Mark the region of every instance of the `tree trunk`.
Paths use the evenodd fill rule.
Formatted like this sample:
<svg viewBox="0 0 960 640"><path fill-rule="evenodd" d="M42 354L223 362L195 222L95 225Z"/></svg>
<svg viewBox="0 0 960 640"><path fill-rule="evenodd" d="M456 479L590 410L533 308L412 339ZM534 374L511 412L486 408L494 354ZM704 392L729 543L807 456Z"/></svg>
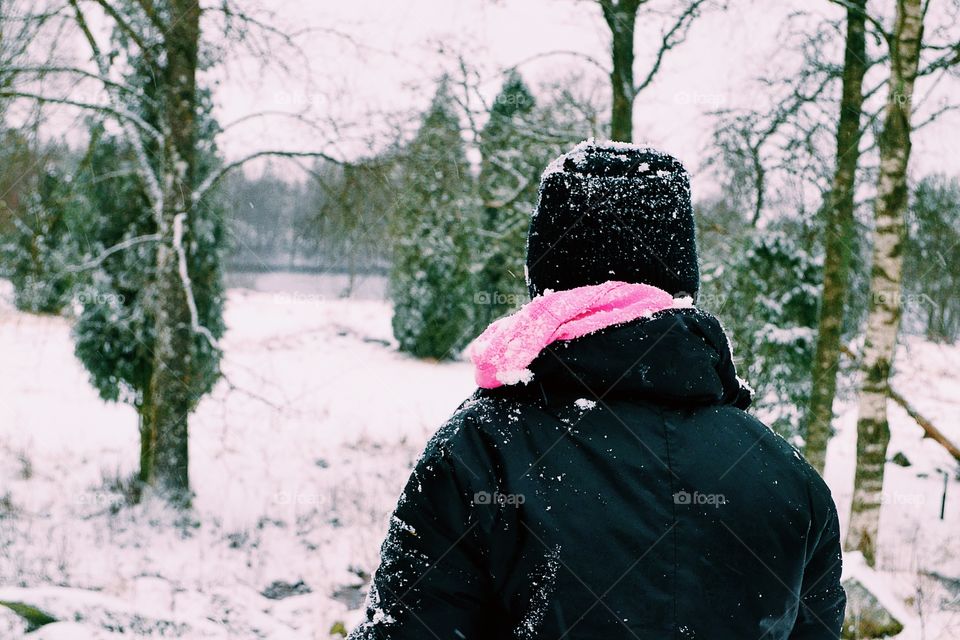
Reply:
<svg viewBox="0 0 960 640"><path fill-rule="evenodd" d="M900 301L904 215L908 199L907 171L911 145L911 126L912 98L923 34L923 0L898 0L895 28L890 44L891 75L884 124L879 138L880 166L874 215L876 224L870 289L871 293L863 358L864 378L859 402L857 461L851 517L845 545L846 550L860 550L871 567L875 564L886 451L890 436L886 407L890 394L889 376L891 372L901 311Z"/></svg>
<svg viewBox="0 0 960 640"><path fill-rule="evenodd" d="M151 484L152 480L152 474L154 469L153 454L156 449L156 433L152 419L149 400L149 393L145 392L143 401L137 407L140 438L140 466L138 476L141 485Z"/></svg>
<svg viewBox="0 0 960 640"><path fill-rule="evenodd" d="M635 95L634 74L634 37L636 17L640 4L640 0L600 0L604 18L611 32L612 64L611 78L612 90L611 140L632 142L632 114Z"/></svg>
<svg viewBox="0 0 960 640"><path fill-rule="evenodd" d="M827 444L832 432L833 406L836 390L850 258L849 246L853 227L855 202L855 176L859 158L860 127L863 99L862 87L866 68L865 22L866 0L853 0L847 12L847 27L842 90L833 182L825 214L823 290L820 305L816 351L812 369L812 387L807 414L805 454L809 462L821 473L824 469Z"/></svg>
<svg viewBox="0 0 960 640"><path fill-rule="evenodd" d="M152 302L155 321L154 360L153 372L147 393L147 408L143 432L152 435L154 444L152 453L140 458L152 464L152 468L141 469L141 476L176 503L186 504L189 498L188 449L188 416L196 404L197 392L192 376L193 366L190 355L193 351L194 334L185 286L181 275L179 257L174 241L175 220L179 215L188 220L193 204L191 198L194 183L196 132L196 78L200 12L197 0L171 0L171 14L178 18L169 24L165 39L166 67L162 69L163 107L162 125L164 136L161 150L163 205L159 213L159 231L165 240L158 247L154 288Z"/></svg>

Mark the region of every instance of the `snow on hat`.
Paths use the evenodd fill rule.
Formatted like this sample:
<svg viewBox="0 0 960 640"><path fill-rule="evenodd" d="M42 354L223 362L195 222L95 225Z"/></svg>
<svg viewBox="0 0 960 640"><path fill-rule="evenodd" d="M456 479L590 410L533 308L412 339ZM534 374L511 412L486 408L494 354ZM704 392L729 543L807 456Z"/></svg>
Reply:
<svg viewBox="0 0 960 640"><path fill-rule="evenodd" d="M699 271L688 172L677 159L654 148L630 144L588 139L553 161L542 175L538 202L531 219L527 242L527 282L531 296L541 295L547 290L563 290L615 280L653 285L675 295L695 296L699 286Z"/></svg>

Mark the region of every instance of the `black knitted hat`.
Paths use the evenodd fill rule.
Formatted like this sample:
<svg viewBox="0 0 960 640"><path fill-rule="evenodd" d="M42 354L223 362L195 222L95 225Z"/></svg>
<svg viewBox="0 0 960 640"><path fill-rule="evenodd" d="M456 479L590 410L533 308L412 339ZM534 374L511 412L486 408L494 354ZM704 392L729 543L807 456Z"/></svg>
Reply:
<svg viewBox="0 0 960 640"><path fill-rule="evenodd" d="M581 143L551 163L542 175L538 202L530 223L527 244L527 282L531 296L541 295L546 289L563 290L615 280L653 285L673 294L695 296L699 287L699 271L688 173L676 158L652 148L616 142L597 142L591 139Z"/></svg>

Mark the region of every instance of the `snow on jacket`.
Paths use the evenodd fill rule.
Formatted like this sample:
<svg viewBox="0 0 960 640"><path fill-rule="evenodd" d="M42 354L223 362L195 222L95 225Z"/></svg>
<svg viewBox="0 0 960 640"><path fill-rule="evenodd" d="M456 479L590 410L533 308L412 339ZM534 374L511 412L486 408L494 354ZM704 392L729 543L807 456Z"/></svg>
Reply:
<svg viewBox="0 0 960 640"><path fill-rule="evenodd" d="M672 638L772 640L838 638L844 610L838 517L828 487L792 446L745 412L751 394L735 373L728 342L717 319L693 307L675 308L655 292L606 283L575 304L531 302L512 319L499 321L472 348L481 387L431 439L411 475L394 512L367 600L365 620L351 633L351 639L442 640ZM551 294L574 299L579 290ZM539 344L531 362L526 353Z"/></svg>

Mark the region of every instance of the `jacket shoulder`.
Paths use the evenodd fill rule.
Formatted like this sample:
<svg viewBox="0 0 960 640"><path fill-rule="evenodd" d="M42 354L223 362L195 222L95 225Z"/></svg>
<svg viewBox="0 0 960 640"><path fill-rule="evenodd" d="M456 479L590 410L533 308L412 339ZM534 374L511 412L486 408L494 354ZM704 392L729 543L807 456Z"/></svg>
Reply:
<svg viewBox="0 0 960 640"><path fill-rule="evenodd" d="M778 433L756 417L745 411L734 407L723 407L722 411L733 420L747 427L750 433L755 435L759 446L765 458L775 460L781 472L787 474L799 485L803 485L808 493L811 510L820 515L820 519L828 516L822 515L836 510L831 490L822 477L810 464L799 449L789 442Z"/></svg>

